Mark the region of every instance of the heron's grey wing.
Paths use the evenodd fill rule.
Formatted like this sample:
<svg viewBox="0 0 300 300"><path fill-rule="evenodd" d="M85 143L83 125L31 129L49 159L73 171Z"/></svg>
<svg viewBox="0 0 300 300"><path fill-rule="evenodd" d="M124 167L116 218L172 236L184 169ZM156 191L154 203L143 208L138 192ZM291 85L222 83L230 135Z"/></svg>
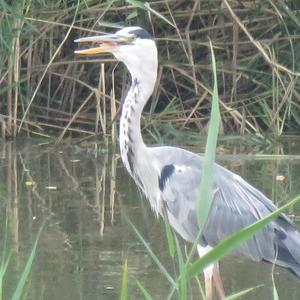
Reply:
<svg viewBox="0 0 300 300"><path fill-rule="evenodd" d="M260 192L245 181L239 176L216 164L214 165L214 195L213 202L208 220L205 228L203 232L202 243L206 243L213 246L229 235L251 224L267 215L276 208L272 202ZM192 153L178 148L165 147L159 151L160 161L166 164L162 167L160 179L160 185L162 200L165 205L171 225L184 238L192 242L197 235L199 229L197 223L196 204L201 177L202 163L202 158ZM235 254L248 257L254 260L273 260L275 256L275 247L270 247L278 237L281 232L284 237L284 228L276 222L271 222L253 237L243 244L234 250ZM286 227L291 226L289 220L285 215L281 215L279 218Z"/></svg>
<svg viewBox="0 0 300 300"><path fill-rule="evenodd" d="M215 169L216 173L214 180L214 184L218 189L214 195L214 199L206 227L204 233L205 238L209 244L216 244L227 236L253 223L266 216L276 209L275 205L264 195L245 181L239 176L219 166ZM234 250L235 254L247 257L254 260L263 260L273 261L276 249L272 246L278 235L282 230L280 226L275 222L271 222L246 242ZM290 225L290 220L284 215L279 216L285 224Z"/></svg>
<svg viewBox="0 0 300 300"><path fill-rule="evenodd" d="M161 191L161 196L163 205L168 216L169 221L173 228L185 239L193 243L199 232L196 211L196 201L198 193L201 172L200 169L191 165L167 164L162 170L159 182L159 187Z"/></svg>

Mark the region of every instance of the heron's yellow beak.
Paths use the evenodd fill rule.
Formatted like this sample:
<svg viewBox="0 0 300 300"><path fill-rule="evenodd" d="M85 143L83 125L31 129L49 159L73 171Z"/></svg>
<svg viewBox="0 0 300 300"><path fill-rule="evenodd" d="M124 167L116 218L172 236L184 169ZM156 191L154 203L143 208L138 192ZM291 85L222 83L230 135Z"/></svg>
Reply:
<svg viewBox="0 0 300 300"><path fill-rule="evenodd" d="M114 50L113 49L117 47L120 42L122 42L122 38L121 37L114 34L108 34L110 35L97 36L80 38L75 40L74 42L79 43L92 43L93 47L86 49L84 49L73 51L77 54L88 55L100 54L105 53L110 53Z"/></svg>
<svg viewBox="0 0 300 300"><path fill-rule="evenodd" d="M91 55L103 53L109 53L112 51L108 51L110 50L103 48L102 46L100 47L95 47L87 49L77 50L74 51L74 53L84 55Z"/></svg>

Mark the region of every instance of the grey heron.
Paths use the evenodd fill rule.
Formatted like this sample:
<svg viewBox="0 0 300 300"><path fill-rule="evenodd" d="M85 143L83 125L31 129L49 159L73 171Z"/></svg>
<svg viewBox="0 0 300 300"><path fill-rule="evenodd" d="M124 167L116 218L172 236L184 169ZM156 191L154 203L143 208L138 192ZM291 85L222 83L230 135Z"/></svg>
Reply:
<svg viewBox="0 0 300 300"><path fill-rule="evenodd" d="M182 238L193 243L198 234L199 230L197 219L196 205L203 164L203 157L181 148L166 146L154 147L147 147L143 140L140 127L141 114L146 103L153 92L157 77L158 57L156 44L148 32L139 27L126 27L113 34L80 38L76 42L94 44L89 48L75 51L76 53L90 55L101 53L112 53L116 59L124 63L131 74L131 86L124 100L120 120L119 139L122 161L137 185L144 193L156 215L166 217L173 228ZM226 237L264 217L277 208L271 200L236 174L215 163L214 168L214 191L213 202L207 222L198 243L198 250L200 257ZM300 278L300 235L292 224L291 220L282 213L277 219L271 222L247 241L234 250L234 254L256 261L264 261L277 264L288 269ZM214 282L221 299L225 296L223 285L219 273L218 262L204 269L206 299L212 299L212 290Z"/></svg>

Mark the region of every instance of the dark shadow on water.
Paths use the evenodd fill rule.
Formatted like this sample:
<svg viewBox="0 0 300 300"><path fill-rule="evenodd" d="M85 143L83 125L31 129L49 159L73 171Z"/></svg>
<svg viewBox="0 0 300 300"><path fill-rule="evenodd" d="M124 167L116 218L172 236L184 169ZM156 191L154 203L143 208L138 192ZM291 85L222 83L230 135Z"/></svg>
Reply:
<svg viewBox="0 0 300 300"><path fill-rule="evenodd" d="M170 271L175 268L167 253L163 222L155 219L147 203L137 190L134 184L127 174L114 151L95 144L85 145L56 146L32 142L16 143L10 142L2 143L0 147L0 197L1 235L4 231L6 214L9 219L9 246L12 251L12 257L4 283L4 299L10 298L30 252L40 226L47 219L47 224L40 240L26 292L26 299L119 299L123 261L128 258L129 274L130 299L142 299L135 282L136 278L150 291L155 299L164 299L169 291L168 283L141 245L125 220L124 212L127 214ZM240 154L240 148L227 150L226 154L218 157L219 162L242 176L273 199L277 205L281 205L300 192L300 158L296 156L286 157L252 156ZM265 285L244 299L268 299L272 298L271 265L242 261L236 258L227 258L221 261L221 273L228 293L235 292L252 286ZM300 282L286 271L276 267L275 277L280 299L300 299ZM291 209L288 213L297 224L300 214L300 206ZM286 146L276 150L274 154L289 154L290 147ZM294 155L300 154L295 150L290 152Z"/></svg>

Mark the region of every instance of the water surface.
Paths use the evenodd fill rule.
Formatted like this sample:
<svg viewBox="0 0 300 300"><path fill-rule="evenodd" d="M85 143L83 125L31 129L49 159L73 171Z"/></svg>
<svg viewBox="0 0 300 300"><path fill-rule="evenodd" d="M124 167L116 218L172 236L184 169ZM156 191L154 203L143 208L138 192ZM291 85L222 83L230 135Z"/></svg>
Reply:
<svg viewBox="0 0 300 300"><path fill-rule="evenodd" d="M163 223L154 217L148 204L138 191L124 169L117 154L101 145L89 144L55 146L34 141L15 142L2 143L0 147L0 209L1 249L3 246L6 217L8 221L9 248L12 254L4 284L5 300L10 298L30 253L39 228L46 222L25 293L25 299L89 299L119 299L122 270L125 259L129 262L129 289L130 299L143 299L137 288L137 279L149 290L155 299L165 299L170 287L127 223L125 216L130 218L168 269L173 273L174 265L168 256ZM272 198L277 205L282 205L289 199L300 193L300 143L290 141L261 154L279 154L274 157L267 155L244 155L245 147L229 147L218 150L224 154L218 156L219 163L240 174L247 180ZM220 267L226 290L228 294L253 286L264 285L243 299L270 299L272 295L271 266L267 264L244 261L237 258L228 257L222 260ZM275 268L275 279L280 299L300 299L300 282L284 269ZM299 229L300 204L288 212ZM199 299L197 288L194 288L194 299Z"/></svg>

